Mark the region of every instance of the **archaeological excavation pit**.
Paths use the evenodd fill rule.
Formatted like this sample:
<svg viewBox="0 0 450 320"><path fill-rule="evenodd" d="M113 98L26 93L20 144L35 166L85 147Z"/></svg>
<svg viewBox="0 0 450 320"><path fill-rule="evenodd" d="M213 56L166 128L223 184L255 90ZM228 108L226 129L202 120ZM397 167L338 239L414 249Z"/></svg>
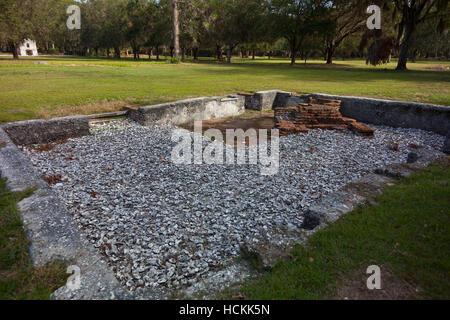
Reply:
<svg viewBox="0 0 450 320"><path fill-rule="evenodd" d="M29 144L20 148L39 176L45 180L58 199L67 209L86 245L95 248L119 282L131 292L161 292L162 297L168 297L175 292L187 296L194 296L205 290L215 291L227 285L247 278L250 274L246 264L239 259L243 248L250 248L262 254L267 247L281 252L301 240L305 227L305 213L346 186L391 165L406 163L411 154L428 154L435 158L443 155L442 150L446 139L442 134L417 128L396 128L371 122L367 120L335 113L342 106L325 102L326 119L335 130L315 125L312 118L302 124L302 111L314 116L310 108L322 101L280 93L274 96L271 105L279 104L274 114L287 123L274 120L273 124L290 135L281 136L279 142L280 154L278 174L266 176L260 174L260 164L197 164L187 165L171 163L171 153L176 143L171 140L172 134L179 124L168 121L173 110L136 110L129 118L91 124L88 135L64 139L54 143ZM360 120L363 134L355 134L355 126ZM374 130L368 139L365 133L369 128L365 122ZM217 99L215 105L230 102ZM203 137L204 146L210 142L207 137ZM185 113L172 118L187 117ZM271 126L267 120L261 126ZM245 146L248 150L258 146Z"/></svg>

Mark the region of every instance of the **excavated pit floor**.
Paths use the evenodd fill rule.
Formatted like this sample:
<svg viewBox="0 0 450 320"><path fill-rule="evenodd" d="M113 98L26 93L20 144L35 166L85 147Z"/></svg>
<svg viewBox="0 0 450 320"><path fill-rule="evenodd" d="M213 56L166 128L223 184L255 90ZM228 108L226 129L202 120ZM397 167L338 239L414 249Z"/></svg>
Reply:
<svg viewBox="0 0 450 320"><path fill-rule="evenodd" d="M278 173L272 176L261 176L260 165L179 165L171 162L171 152L176 143L171 141L171 134L178 127L164 126L143 127L127 120L116 120L92 125L90 135L46 148L36 146L22 149L24 153L70 211L81 233L104 257L120 281L131 291L141 287L177 289L199 286L204 281L213 278L213 285L218 287L228 281L236 281L249 275L228 267L239 257L242 246L269 243L280 248L286 248L296 241L303 219L303 212L321 198L383 165L405 162L409 153L415 151L418 146L432 150L441 150L445 137L426 131L375 126L376 131L374 139L366 139L349 132L316 130L280 138L280 160ZM273 128L273 120L265 116L255 119L244 119L208 121L207 126L223 129L232 128ZM399 148L392 148L394 142Z"/></svg>

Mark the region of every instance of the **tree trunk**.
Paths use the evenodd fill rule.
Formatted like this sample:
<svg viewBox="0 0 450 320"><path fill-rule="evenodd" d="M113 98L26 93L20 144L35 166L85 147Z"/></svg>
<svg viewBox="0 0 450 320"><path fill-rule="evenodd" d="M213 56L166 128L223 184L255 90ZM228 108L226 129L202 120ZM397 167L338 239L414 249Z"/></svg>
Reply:
<svg viewBox="0 0 450 320"><path fill-rule="evenodd" d="M116 59L120 59L121 57L120 48L118 47L114 47L115 57Z"/></svg>
<svg viewBox="0 0 450 320"><path fill-rule="evenodd" d="M156 49L156 60L159 61L160 60L159 55L159 46L157 45L155 49Z"/></svg>
<svg viewBox="0 0 450 320"><path fill-rule="evenodd" d="M231 64L231 61L233 48L232 46L228 46L227 51L227 63L230 64Z"/></svg>
<svg viewBox="0 0 450 320"><path fill-rule="evenodd" d="M297 48L297 42L295 37L290 41L291 59L291 66L295 65L296 60Z"/></svg>
<svg viewBox="0 0 450 320"><path fill-rule="evenodd" d="M11 50L13 55L13 59L16 60L20 59L19 58L19 45L13 44L11 46Z"/></svg>
<svg viewBox="0 0 450 320"><path fill-rule="evenodd" d="M140 59L140 55L139 54L140 48L136 43L132 43L132 47L133 51L134 60L138 60Z"/></svg>
<svg viewBox="0 0 450 320"><path fill-rule="evenodd" d="M185 59L185 49L184 46L181 50L182 54L182 60L184 63Z"/></svg>
<svg viewBox="0 0 450 320"><path fill-rule="evenodd" d="M326 58L326 64L331 64L333 63L333 59L335 51L335 47L331 44L327 47Z"/></svg>
<svg viewBox="0 0 450 320"><path fill-rule="evenodd" d="M197 47L193 49L193 53L194 61L198 61L198 58L199 48Z"/></svg>
<svg viewBox="0 0 450 320"><path fill-rule="evenodd" d="M173 29L174 49L175 53L174 51L175 58L179 58L180 54L179 35L179 20L178 15L179 17L178 6L178 0L172 0L173 14Z"/></svg>
<svg viewBox="0 0 450 320"><path fill-rule="evenodd" d="M415 49L412 53L411 58L411 62L415 63L417 59L418 49Z"/></svg>
<svg viewBox="0 0 450 320"><path fill-rule="evenodd" d="M221 46L217 45L216 48L216 53L218 61L222 61L222 50Z"/></svg>
<svg viewBox="0 0 450 320"><path fill-rule="evenodd" d="M400 71L405 70L407 70L407 64L408 56L410 41L412 35L414 31L414 26L412 23L408 24L407 24L404 37L400 47L400 50L398 62L396 70Z"/></svg>
<svg viewBox="0 0 450 320"><path fill-rule="evenodd" d="M252 60L255 60L255 50L252 50Z"/></svg>
<svg viewBox="0 0 450 320"><path fill-rule="evenodd" d="M107 54L108 59L110 56L110 48L107 48L106 52Z"/></svg>

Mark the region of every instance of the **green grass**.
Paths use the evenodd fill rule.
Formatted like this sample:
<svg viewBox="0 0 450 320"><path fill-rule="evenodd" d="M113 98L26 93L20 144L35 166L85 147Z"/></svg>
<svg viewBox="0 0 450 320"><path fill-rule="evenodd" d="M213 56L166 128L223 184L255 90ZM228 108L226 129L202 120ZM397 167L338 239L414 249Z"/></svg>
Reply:
<svg viewBox="0 0 450 320"><path fill-rule="evenodd" d="M18 299L49 299L51 293L64 284L66 278L64 265L57 263L40 268L34 268L28 251L29 245L16 204L22 199L30 196L32 190L19 193L13 193L8 190L4 180L0 178L0 300Z"/></svg>
<svg viewBox="0 0 450 320"><path fill-rule="evenodd" d="M432 165L423 171L388 188L383 195L376 198L377 205L360 207L336 223L314 234L309 240L306 246L298 246L292 251L289 259L278 263L273 269L257 279L245 283L239 290L247 299L315 299L334 298L342 279L366 278L365 271L369 265L379 265L391 270L397 279L409 283L415 288L420 288L419 292L415 292L408 298L439 299L450 299L450 186L450 168L448 163L444 166Z"/></svg>
<svg viewBox="0 0 450 320"><path fill-rule="evenodd" d="M450 67L450 61L422 61L409 65L410 70L405 72L394 72L395 62L381 67L366 66L363 60L336 61L335 65L327 66L323 61L315 60L309 61L306 65L301 62L295 67L289 67L289 59L234 59L232 66L205 60L199 63L190 62L178 64L142 60L137 62L130 59L117 60L102 58L55 57L26 58L16 61L4 57L0 58L0 123L35 118L46 118L76 114L86 114L118 110L127 104L140 105L171 101L191 97L221 95L244 92L248 93L268 89L279 89L299 93L308 93L317 92L405 100L450 105L450 74L446 68ZM44 61L49 64L35 64L36 61Z"/></svg>

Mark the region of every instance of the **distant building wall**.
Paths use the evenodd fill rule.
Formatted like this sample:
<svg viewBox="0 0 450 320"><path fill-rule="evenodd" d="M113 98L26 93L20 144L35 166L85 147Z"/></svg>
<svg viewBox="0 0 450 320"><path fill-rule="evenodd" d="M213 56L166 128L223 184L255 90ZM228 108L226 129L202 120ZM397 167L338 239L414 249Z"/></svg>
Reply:
<svg viewBox="0 0 450 320"><path fill-rule="evenodd" d="M22 56L38 56L38 52L36 42L32 40L26 38L19 48L19 55Z"/></svg>

